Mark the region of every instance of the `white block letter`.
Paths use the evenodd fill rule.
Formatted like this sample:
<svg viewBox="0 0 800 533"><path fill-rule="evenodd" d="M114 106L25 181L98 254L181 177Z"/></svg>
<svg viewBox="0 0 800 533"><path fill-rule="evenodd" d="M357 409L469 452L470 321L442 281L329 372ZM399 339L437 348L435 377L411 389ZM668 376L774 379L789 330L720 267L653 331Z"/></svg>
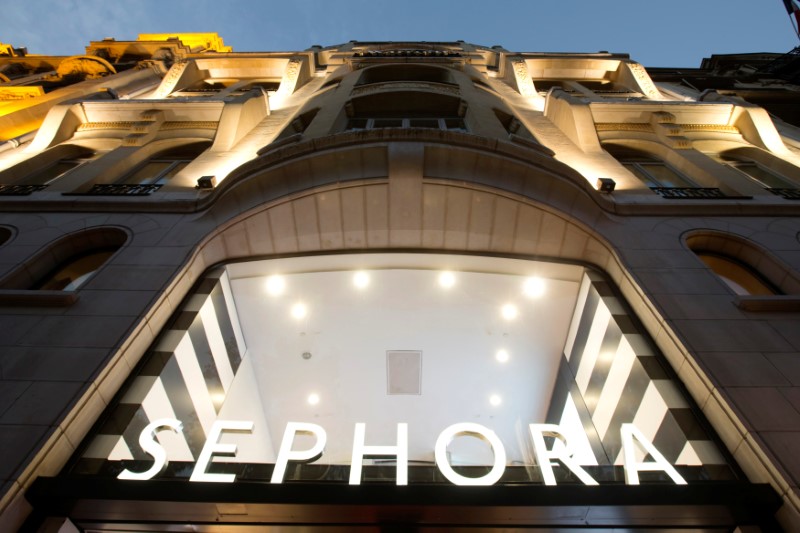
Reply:
<svg viewBox="0 0 800 533"><path fill-rule="evenodd" d="M408 450L407 423L397 423L397 446L365 446L365 423L356 423L349 481L349 485L359 485L361 481L361 474L363 459L366 455L377 456L396 456L396 485L407 485L408 473Z"/></svg>
<svg viewBox="0 0 800 533"><path fill-rule="evenodd" d="M181 423L178 419L165 418L155 420L146 426L139 435L139 444L144 451L153 457L154 462L150 469L141 473L135 473L125 469L118 475L118 479L137 480L146 480L150 479L165 468L168 463L165 449L155 440L156 432L162 428L169 428L176 432L182 432L182 427Z"/></svg>
<svg viewBox="0 0 800 533"><path fill-rule="evenodd" d="M312 462L321 456L325 447L327 438L325 430L321 426L308 423L288 422L284 433L271 479L271 483L279 484L282 483L287 465L290 460L293 461ZM316 441L313 447L307 450L292 451L292 447L296 434L310 434L315 436Z"/></svg>
<svg viewBox="0 0 800 533"><path fill-rule="evenodd" d="M555 424L530 424L529 428L533 442L536 458L546 485L556 485L556 480L553 472L551 460L557 459L582 481L586 485L599 485L596 481L581 467L569 453L564 435L559 425ZM547 450L544 436L559 438L565 443L561 447L554 444L553 449Z"/></svg>
<svg viewBox="0 0 800 533"><path fill-rule="evenodd" d="M638 471L662 471L666 472L675 484L683 485L687 484L674 467L668 463L664 457L655 447L652 443L648 441L641 431L632 424L628 423L621 426L621 438L623 449L625 475L627 485L639 485ZM653 461L647 462L638 462L635 455L636 451L635 445L633 441L634 436L642 447L653 459Z"/></svg>
<svg viewBox="0 0 800 533"><path fill-rule="evenodd" d="M254 425L252 421L218 421L213 423L205 444L201 452L189 481L196 482L225 482L230 483L235 480L235 474L215 474L206 472L209 463L214 453L235 454L237 448L235 444L223 444L218 442L223 430L242 431L252 431Z"/></svg>
<svg viewBox="0 0 800 533"><path fill-rule="evenodd" d="M435 447L435 461L441 473L451 482L456 485L464 485L485 486L492 485L498 481L504 472L506 464L506 453L502 443L493 431L481 425L473 423L458 423L448 427L439 435ZM447 453L447 447L457 436L473 436L489 443L493 450L494 458L494 463L490 472L481 477L473 478L462 476L454 471L448 460Z"/></svg>

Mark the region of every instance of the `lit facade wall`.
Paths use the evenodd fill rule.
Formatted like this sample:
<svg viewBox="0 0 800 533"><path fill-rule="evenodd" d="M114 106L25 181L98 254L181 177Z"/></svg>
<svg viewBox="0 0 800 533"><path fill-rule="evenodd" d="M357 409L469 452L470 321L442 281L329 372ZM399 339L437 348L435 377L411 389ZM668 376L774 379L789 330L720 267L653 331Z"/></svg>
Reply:
<svg viewBox="0 0 800 533"><path fill-rule="evenodd" d="M2 339L2 525L17 528L32 510L24 494L38 478L59 474L145 355L213 267L237 261L340 253L399 252L482 255L583 265L598 273L627 306L721 440L720 445L752 483L769 484L783 501L776 518L787 529L799 527L800 371L798 197L800 155L797 128L732 95L700 93L674 82L655 82L643 67L622 54L519 53L461 43L354 43L293 53L237 53L225 48L217 36L144 35L136 42L92 42L84 58L33 59L10 47L0 63L0 171L0 320L6 333ZM109 255L86 275L72 291L45 288L44 280L65 265L99 250ZM772 294L738 294L727 281L738 276L729 270L714 272L700 257L710 255L731 260L768 287Z"/></svg>

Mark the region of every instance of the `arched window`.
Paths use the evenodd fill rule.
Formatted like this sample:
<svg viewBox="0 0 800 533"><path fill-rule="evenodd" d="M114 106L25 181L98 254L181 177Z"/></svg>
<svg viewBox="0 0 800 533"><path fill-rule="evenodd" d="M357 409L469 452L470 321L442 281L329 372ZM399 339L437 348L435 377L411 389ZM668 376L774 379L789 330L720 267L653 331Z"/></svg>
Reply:
<svg viewBox="0 0 800 533"><path fill-rule="evenodd" d="M57 290L70 291L75 290L81 286L116 252L117 248L110 247L103 249L97 249L75 256L58 266L56 270L43 278L38 285L32 288L42 290Z"/></svg>
<svg viewBox="0 0 800 533"><path fill-rule="evenodd" d="M24 289L58 291L74 291L87 282L125 243L128 237L125 232L117 228L95 228L74 233L57 240L19 267L4 280L2 289Z"/></svg>
<svg viewBox="0 0 800 533"><path fill-rule="evenodd" d="M739 295L770 295L777 294L776 290L754 270L745 264L731 257L715 253L702 251L695 253L729 288Z"/></svg>
<svg viewBox="0 0 800 533"><path fill-rule="evenodd" d="M167 182L196 158L211 145L211 141L202 141L171 148L156 153L138 165L134 169L116 183L135 185L161 185Z"/></svg>
<svg viewBox="0 0 800 533"><path fill-rule="evenodd" d="M13 235L13 234L12 230L6 227L4 227L0 226L0 246L1 246L10 240Z"/></svg>
<svg viewBox="0 0 800 533"><path fill-rule="evenodd" d="M627 169L646 185L651 188L694 188L699 187L693 181L665 162L646 153L632 148L615 145L604 145L605 149Z"/></svg>
<svg viewBox="0 0 800 533"><path fill-rule="evenodd" d="M796 293L800 282L793 272L770 254L754 244L743 238L734 235L716 231L696 231L687 236L685 242L704 264L714 272L732 291L741 296L765 296Z"/></svg>

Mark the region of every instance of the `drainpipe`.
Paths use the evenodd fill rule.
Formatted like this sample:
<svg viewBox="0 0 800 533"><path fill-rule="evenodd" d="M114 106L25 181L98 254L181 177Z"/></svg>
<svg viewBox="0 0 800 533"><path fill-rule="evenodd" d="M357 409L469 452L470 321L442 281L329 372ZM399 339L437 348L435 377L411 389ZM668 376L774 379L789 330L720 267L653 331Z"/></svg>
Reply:
<svg viewBox="0 0 800 533"><path fill-rule="evenodd" d="M34 130L34 131L26 133L15 138L6 141L0 144L0 153L19 147L19 146L32 140L35 136L38 130Z"/></svg>

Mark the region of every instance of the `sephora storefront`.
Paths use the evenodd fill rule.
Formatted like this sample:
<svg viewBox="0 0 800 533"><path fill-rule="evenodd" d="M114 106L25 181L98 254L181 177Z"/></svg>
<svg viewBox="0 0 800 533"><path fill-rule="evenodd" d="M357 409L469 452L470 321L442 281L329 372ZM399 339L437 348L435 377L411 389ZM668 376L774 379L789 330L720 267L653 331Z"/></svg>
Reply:
<svg viewBox="0 0 800 533"><path fill-rule="evenodd" d="M729 531L741 524L765 524L780 502L770 488L748 484L624 302L604 277L582 266L491 257L417 254L369 254L302 257L233 263L210 272L192 292L60 476L38 480L27 494L40 514L66 516L86 531L243 531L277 524L288 530L312 525L351 528L417 527L688 528Z"/></svg>

